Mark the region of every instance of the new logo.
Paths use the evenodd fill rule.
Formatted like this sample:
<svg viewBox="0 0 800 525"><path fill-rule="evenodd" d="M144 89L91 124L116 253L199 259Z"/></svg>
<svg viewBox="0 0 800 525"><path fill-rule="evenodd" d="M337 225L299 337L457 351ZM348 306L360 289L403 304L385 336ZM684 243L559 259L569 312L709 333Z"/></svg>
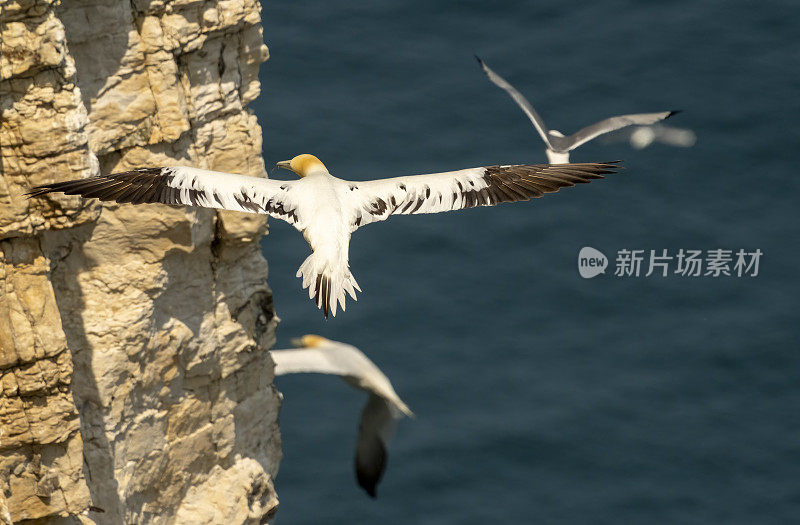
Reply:
<svg viewBox="0 0 800 525"><path fill-rule="evenodd" d="M578 256L578 270L582 278L589 279L594 277L604 272L608 265L608 260L604 254L598 250L588 246L581 249Z"/></svg>

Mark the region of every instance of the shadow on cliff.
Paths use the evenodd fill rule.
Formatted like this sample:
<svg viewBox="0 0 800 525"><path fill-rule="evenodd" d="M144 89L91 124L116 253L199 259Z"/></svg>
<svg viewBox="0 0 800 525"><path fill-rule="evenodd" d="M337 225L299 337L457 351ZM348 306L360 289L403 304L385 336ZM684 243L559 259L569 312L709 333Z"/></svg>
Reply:
<svg viewBox="0 0 800 525"><path fill-rule="evenodd" d="M101 396L92 368L93 352L88 340L83 318L78 313L86 310L86 303L79 281L79 274L90 270L91 263L82 256L82 244L92 236L97 223L90 223L64 231L48 231L43 234L43 251L50 261L50 276L67 343L72 355L74 369L71 384L73 399L78 411L83 443L83 471L93 504L103 510L102 514L93 513L92 517L98 523L122 523L121 502L118 495L118 485L114 475L113 455L106 435Z"/></svg>
<svg viewBox="0 0 800 525"><path fill-rule="evenodd" d="M244 330L249 339L247 351L236 352L237 372L224 380L232 391L231 399L236 403L232 412L235 432L233 455L255 459L273 479L277 474L280 458L280 430L277 423L281 402L280 395L274 385L274 365L267 351L274 346L276 329L279 321L274 308L272 292L267 283L267 264L258 242L243 244L225 241L225 237L218 225L212 245L215 297L219 304L225 306L227 316ZM257 480L252 487L248 503L252 511L258 506L273 509L263 518L269 520L277 509L277 502L269 499L275 497L271 487L261 486Z"/></svg>
<svg viewBox="0 0 800 525"><path fill-rule="evenodd" d="M86 311L87 305L79 280L82 273L91 271L94 262L83 256L82 245L92 237L97 222L66 231L47 232L43 237L44 242L50 245L51 278L67 341L73 357L74 371L72 381L73 399L80 415L84 462L83 471L93 504L105 512L91 514L91 518L100 524L118 524L124 522L124 505L119 496L118 483L114 474L114 454L106 433L105 413L108 407L104 406L100 389L93 371L94 351L88 341L86 326L80 313ZM132 25L109 19L109 16L132 17L131 4L102 0L91 4L80 2L65 2L57 5L55 11L64 26L69 53L74 58L77 80L83 102L88 112L92 110L92 104L107 86L107 79L115 77L121 69L130 45L129 29Z"/></svg>
<svg viewBox="0 0 800 525"><path fill-rule="evenodd" d="M131 46L131 28L135 27L133 7L132 3L115 0L101 0L90 3L86 2L64 2L56 5L56 13L64 26L69 53L74 57L77 76L82 98L87 111L91 113L93 103L103 92L111 87L107 85L109 79L120 80L120 74L126 66L124 62ZM134 63L127 67L136 67Z"/></svg>

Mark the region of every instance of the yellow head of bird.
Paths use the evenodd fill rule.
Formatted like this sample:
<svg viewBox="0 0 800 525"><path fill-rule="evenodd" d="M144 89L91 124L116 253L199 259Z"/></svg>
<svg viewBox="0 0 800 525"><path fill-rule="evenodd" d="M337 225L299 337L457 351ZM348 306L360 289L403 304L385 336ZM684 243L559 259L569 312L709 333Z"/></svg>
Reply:
<svg viewBox="0 0 800 525"><path fill-rule="evenodd" d="M328 171L324 165L316 156L309 154L302 154L297 156L296 156L290 160L278 162L276 166L292 171L301 177L304 177L315 171L319 170Z"/></svg>
<svg viewBox="0 0 800 525"><path fill-rule="evenodd" d="M318 335L309 334L292 340L292 344L297 347L304 348L315 348L329 341L329 340L325 338Z"/></svg>

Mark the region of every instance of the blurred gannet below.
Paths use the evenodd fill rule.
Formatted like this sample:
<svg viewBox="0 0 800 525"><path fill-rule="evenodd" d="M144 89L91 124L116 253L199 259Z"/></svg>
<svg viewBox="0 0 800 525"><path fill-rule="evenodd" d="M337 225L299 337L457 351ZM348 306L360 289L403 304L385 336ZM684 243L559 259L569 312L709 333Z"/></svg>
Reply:
<svg viewBox="0 0 800 525"><path fill-rule="evenodd" d="M616 163L589 163L554 166L546 165L513 165L481 167L449 172L366 181L349 181L334 177L316 156L304 154L276 164L299 175L299 180L285 181L211 171L181 166L144 168L107 175L36 186L28 195L32 197L55 192L132 204L153 203L193 206L266 214L287 221L301 232L313 250L296 274L327 319L329 311L335 316L338 302L345 310L345 291L355 300L360 288L349 270L348 256L351 233L363 225L387 219L390 215L434 213L509 202L526 201L578 183L586 183L615 171Z"/></svg>
<svg viewBox="0 0 800 525"><path fill-rule="evenodd" d="M611 117L584 128L569 136L564 136L560 131L548 129L544 122L526 98L510 84L487 66L480 58L475 56L487 76L493 83L507 92L528 117L545 143L548 160L551 164L569 163L569 151L600 135L633 125L650 125L668 118L679 111L671 111L653 113L631 114Z"/></svg>
<svg viewBox="0 0 800 525"><path fill-rule="evenodd" d="M376 497L376 489L386 468L388 444L395 430L396 420L403 416L414 417L413 413L396 393L389 380L374 363L359 350L350 345L330 340L317 335L306 335L292 342L303 348L284 350L272 350L270 354L275 364L275 376L297 373L316 373L337 375L350 385L370 394L361 414L356 450L355 467L358 483L372 497Z"/></svg>

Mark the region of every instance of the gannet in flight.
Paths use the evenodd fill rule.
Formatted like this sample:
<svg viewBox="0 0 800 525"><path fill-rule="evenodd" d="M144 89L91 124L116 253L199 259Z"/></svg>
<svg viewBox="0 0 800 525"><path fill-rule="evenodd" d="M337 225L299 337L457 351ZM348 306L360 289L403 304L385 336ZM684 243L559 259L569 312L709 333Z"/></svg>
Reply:
<svg viewBox="0 0 800 525"><path fill-rule="evenodd" d="M275 365L275 376L296 373L317 373L338 375L348 384L370 394L361 414L356 450L355 467L358 483L372 498L376 497L376 488L385 470L387 461L387 446L395 430L396 420L403 416L414 417L413 413L396 393L389 380L374 363L359 350L351 345L329 340L317 335L306 335L293 342L304 348L285 350L274 350L270 352Z"/></svg>
<svg viewBox="0 0 800 525"><path fill-rule="evenodd" d="M287 221L300 231L312 249L312 253L299 268L297 275L327 319L329 311L335 316L338 302L345 310L345 291L355 300L360 288L349 270L348 251L351 234L361 226L386 219L391 215L432 213L527 200L579 183L586 183L616 170L616 163L586 163L555 166L547 165L513 165L481 167L449 172L366 181L349 181L334 177L316 156L303 154L276 164L299 175L299 180L285 181L211 171L182 166L143 168L107 175L36 186L28 195L32 197L56 192L121 203L159 203L213 208L265 214Z"/></svg>
<svg viewBox="0 0 800 525"><path fill-rule="evenodd" d="M511 85L487 66L480 58L475 56L487 76L493 83L507 92L528 117L545 143L548 160L552 164L568 163L570 151L600 135L631 125L650 125L668 118L680 111L670 111L654 113L631 114L611 117L584 128L569 136L564 136L560 131L548 129L544 122L526 98Z"/></svg>

